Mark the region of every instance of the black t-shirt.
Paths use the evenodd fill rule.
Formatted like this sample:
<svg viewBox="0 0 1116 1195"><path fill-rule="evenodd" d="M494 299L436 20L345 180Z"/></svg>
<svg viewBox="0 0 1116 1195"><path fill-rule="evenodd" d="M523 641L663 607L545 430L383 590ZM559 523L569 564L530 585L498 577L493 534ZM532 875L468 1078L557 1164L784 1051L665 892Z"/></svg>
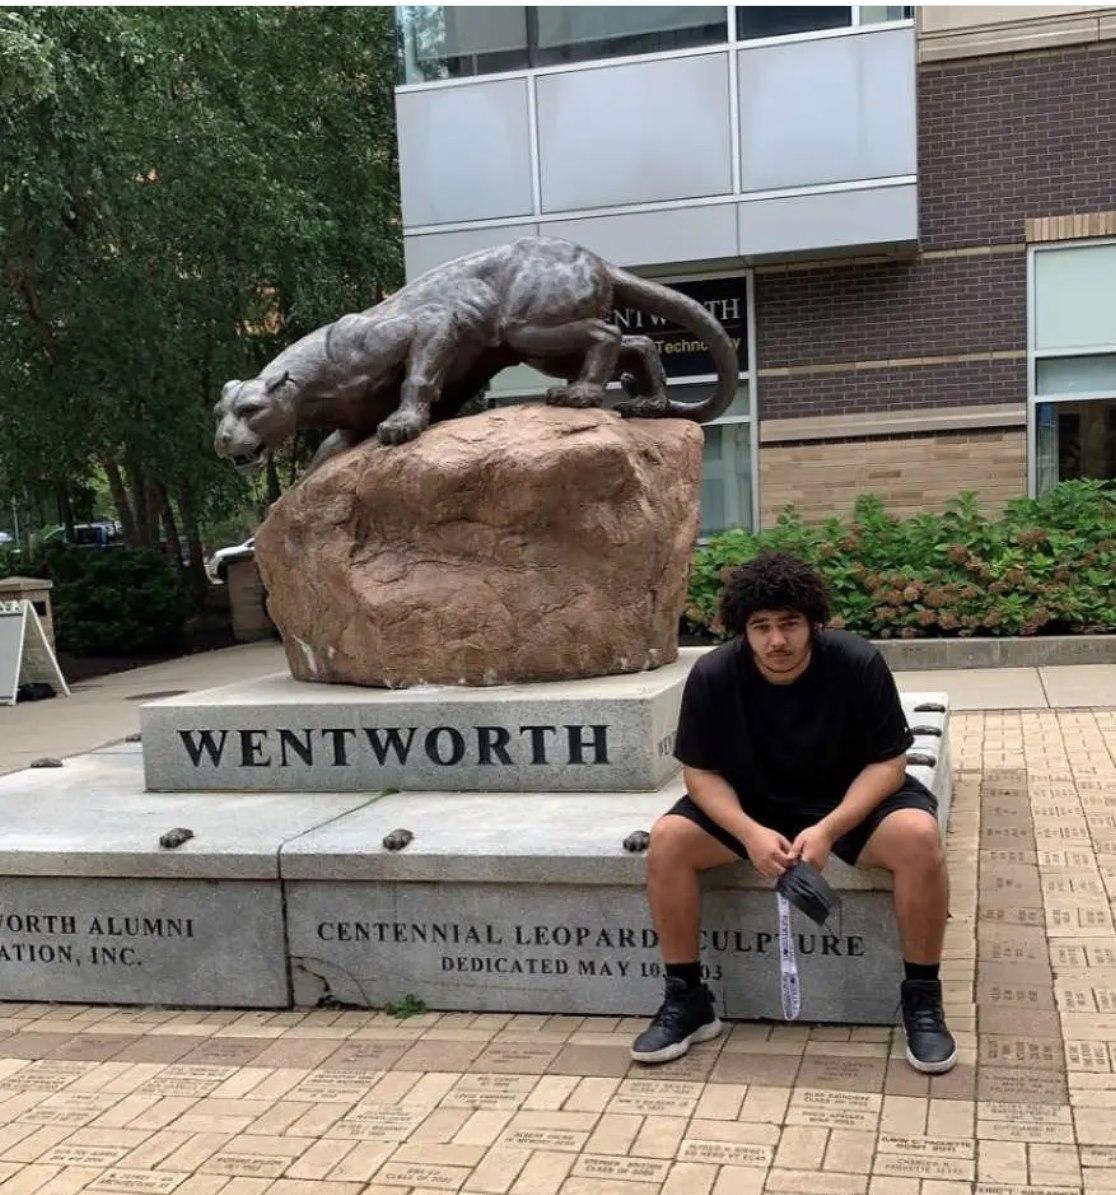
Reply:
<svg viewBox="0 0 1116 1195"><path fill-rule="evenodd" d="M768 810L792 808L803 813L823 815L840 804L852 782L865 766L901 755L913 742L893 677L878 651L867 641L846 631L826 630L816 633L808 669L792 683L780 685L766 680L758 670L744 635L703 655L692 668L684 690L674 754L685 765L719 773L730 783L748 814L760 817Z"/></svg>

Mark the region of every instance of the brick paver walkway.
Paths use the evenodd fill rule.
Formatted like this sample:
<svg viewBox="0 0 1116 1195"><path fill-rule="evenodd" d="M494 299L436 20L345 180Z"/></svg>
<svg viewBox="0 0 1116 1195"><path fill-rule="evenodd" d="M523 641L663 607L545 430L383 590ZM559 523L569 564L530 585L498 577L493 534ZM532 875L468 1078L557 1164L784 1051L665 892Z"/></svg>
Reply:
<svg viewBox="0 0 1116 1195"><path fill-rule="evenodd" d="M945 970L949 1014L960 1043L961 1063L951 1075L929 1080L909 1070L891 1030L744 1024L666 1068L631 1067L626 1052L639 1020L431 1013L402 1022L372 1011L211 1012L0 1004L0 1159L0 1195L67 1195L84 1189L133 1195L378 1195L456 1190L524 1195L625 1195L786 1192L804 1195L966 1195L1025 1195L1025 1188L1116 1192L1116 944L1112 916L1116 887L1116 711L965 714L954 719L957 794L949 845L954 889Z"/></svg>

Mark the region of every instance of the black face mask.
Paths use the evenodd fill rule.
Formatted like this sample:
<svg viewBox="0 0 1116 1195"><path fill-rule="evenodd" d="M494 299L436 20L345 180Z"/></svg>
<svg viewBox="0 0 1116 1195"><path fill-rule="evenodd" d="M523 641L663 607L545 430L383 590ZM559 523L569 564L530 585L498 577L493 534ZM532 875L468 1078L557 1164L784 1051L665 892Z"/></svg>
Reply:
<svg viewBox="0 0 1116 1195"><path fill-rule="evenodd" d="M804 861L799 861L786 871L778 881L777 891L792 905L817 924L823 925L832 911L841 904L839 897L815 868Z"/></svg>

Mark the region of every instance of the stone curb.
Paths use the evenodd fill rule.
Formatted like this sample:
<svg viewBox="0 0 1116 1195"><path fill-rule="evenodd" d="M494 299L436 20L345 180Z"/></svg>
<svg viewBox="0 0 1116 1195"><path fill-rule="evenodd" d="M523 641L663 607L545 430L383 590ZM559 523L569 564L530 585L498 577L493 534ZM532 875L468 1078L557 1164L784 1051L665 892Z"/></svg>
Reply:
<svg viewBox="0 0 1116 1195"><path fill-rule="evenodd" d="M1064 666L1116 663L1116 634L1106 635L899 640L871 640L893 671L958 670L1004 667L1031 667ZM680 642L683 646L710 649L719 644L693 635L681 635Z"/></svg>
<svg viewBox="0 0 1116 1195"><path fill-rule="evenodd" d="M897 640L872 640L893 671L942 670L1006 667L1038 667L1116 663L1116 635L1084 635L1023 638L996 638Z"/></svg>

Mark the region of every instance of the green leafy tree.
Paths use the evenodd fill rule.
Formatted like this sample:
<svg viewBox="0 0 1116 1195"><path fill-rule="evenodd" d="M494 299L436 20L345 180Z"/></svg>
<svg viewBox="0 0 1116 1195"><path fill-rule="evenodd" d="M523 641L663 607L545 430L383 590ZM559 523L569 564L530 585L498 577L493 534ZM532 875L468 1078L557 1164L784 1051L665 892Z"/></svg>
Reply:
<svg viewBox="0 0 1116 1195"><path fill-rule="evenodd" d="M252 374L282 346L340 314L372 305L400 283L401 261L394 132L392 10L369 8L33 8L0 12L0 470L12 486L57 493L63 510L75 485L95 474L103 479L131 545L184 542L200 579L201 526L264 494L254 493L212 454L212 406L225 379ZM294 471L290 458L271 469L270 498Z"/></svg>

